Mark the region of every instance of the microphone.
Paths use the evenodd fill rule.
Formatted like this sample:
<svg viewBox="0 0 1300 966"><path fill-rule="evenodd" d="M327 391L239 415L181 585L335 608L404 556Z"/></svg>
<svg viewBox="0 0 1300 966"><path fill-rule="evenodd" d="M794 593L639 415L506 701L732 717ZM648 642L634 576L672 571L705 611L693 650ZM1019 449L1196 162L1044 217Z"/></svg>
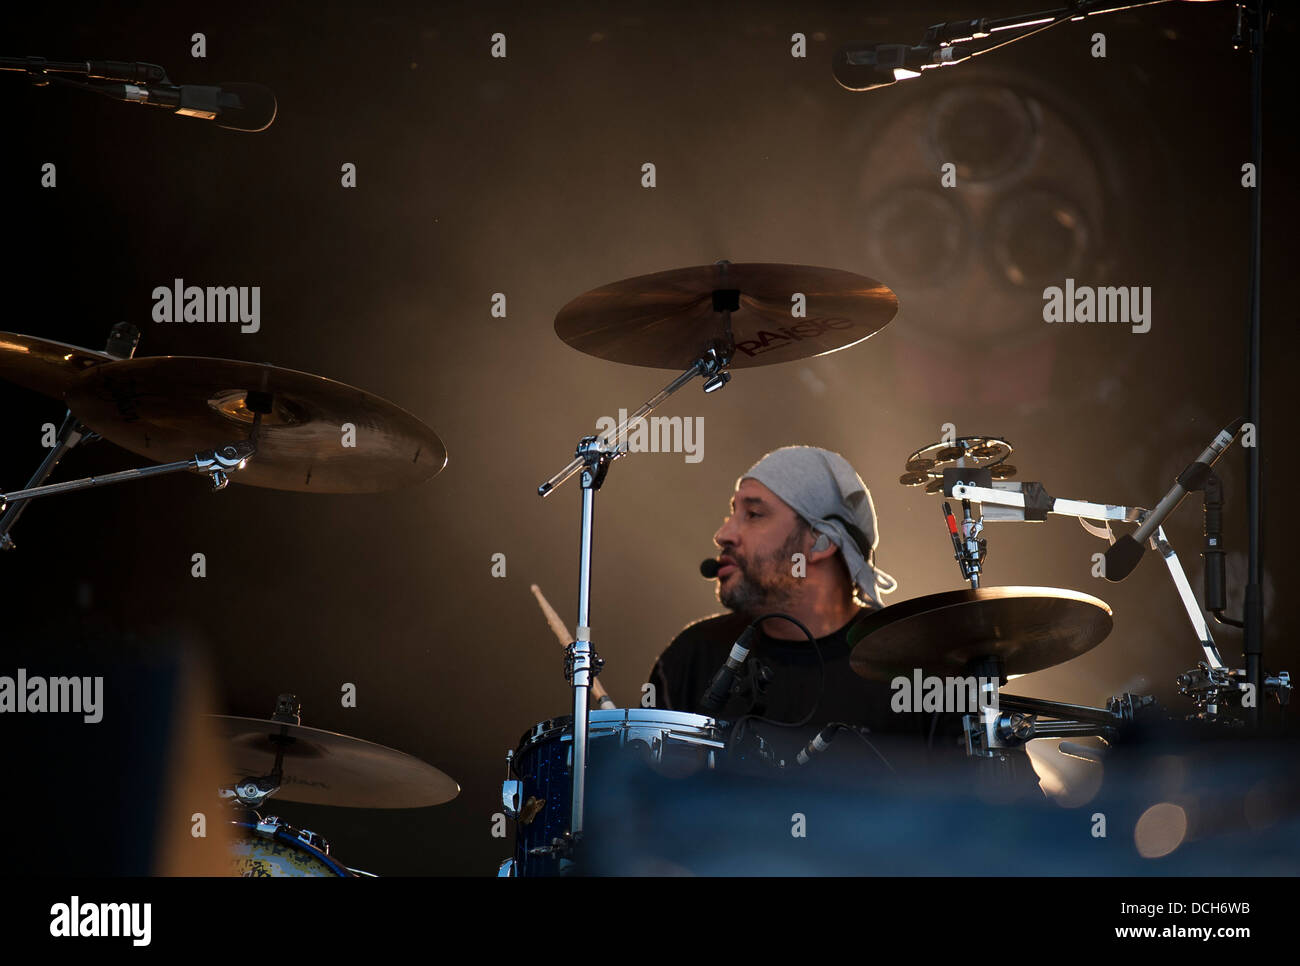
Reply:
<svg viewBox="0 0 1300 966"><path fill-rule="evenodd" d="M831 741L843 726L834 723L828 725L818 732L796 756L796 763L801 766L806 765L813 757L822 753L829 747Z"/></svg>
<svg viewBox="0 0 1300 966"><path fill-rule="evenodd" d="M712 714L720 711L729 696L736 677L748 656L752 640L756 632L757 621L748 625L733 645L729 654L723 665L715 674L699 703L700 714Z"/></svg>
<svg viewBox="0 0 1300 966"><path fill-rule="evenodd" d="M701 562L699 568L701 575L707 579L715 579L721 567L719 561L713 558L708 558Z"/></svg>
<svg viewBox="0 0 1300 966"><path fill-rule="evenodd" d="M835 79L846 90L858 92L872 90L919 76L922 70L959 63L971 58L971 51L966 47L894 44L880 44L869 47L863 44L852 44L840 48L832 58L832 72Z"/></svg>
<svg viewBox="0 0 1300 966"><path fill-rule="evenodd" d="M276 118L278 105L274 93L264 85L239 82L223 82L220 86L114 83L94 85L95 91L116 100L162 107L181 115L215 121L219 127L235 131L254 133L267 129Z"/></svg>
<svg viewBox="0 0 1300 966"><path fill-rule="evenodd" d="M1133 534L1121 537L1106 551L1103 577L1110 582L1119 582L1126 578L1139 563L1143 555L1146 541L1177 508L1189 492L1203 488L1213 466L1231 444L1246 421L1239 418L1222 430L1200 455L1180 474L1171 488Z"/></svg>

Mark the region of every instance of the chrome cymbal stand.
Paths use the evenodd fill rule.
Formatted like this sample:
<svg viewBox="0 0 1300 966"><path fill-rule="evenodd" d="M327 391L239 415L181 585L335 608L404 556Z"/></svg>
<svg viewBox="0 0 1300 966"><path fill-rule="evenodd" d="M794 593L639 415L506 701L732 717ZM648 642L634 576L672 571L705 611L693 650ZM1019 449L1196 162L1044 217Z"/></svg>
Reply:
<svg viewBox="0 0 1300 966"><path fill-rule="evenodd" d="M695 363L616 427L611 439L593 435L584 437L579 441L574 458L567 466L538 487L538 495L545 497L579 471L582 489L578 611L576 639L568 648L565 671L573 693L573 776L571 818L566 837L553 843L552 854L563 861L583 835L586 769L589 720L589 689L603 662L593 649L590 622L592 541L595 495L602 484L611 462L628 453L626 437L628 430L697 376L705 377L704 391L711 392L724 387L731 377L727 370L734 346L715 342L704 351ZM725 331L730 333L730 308L720 308L724 317Z"/></svg>
<svg viewBox="0 0 1300 966"><path fill-rule="evenodd" d="M256 451L251 441L242 441L195 454L188 459L59 483L49 484L8 492L0 492L0 507L41 496L77 491L109 484L188 470L193 470L208 474L214 489L222 489L229 483L229 474L241 470Z"/></svg>

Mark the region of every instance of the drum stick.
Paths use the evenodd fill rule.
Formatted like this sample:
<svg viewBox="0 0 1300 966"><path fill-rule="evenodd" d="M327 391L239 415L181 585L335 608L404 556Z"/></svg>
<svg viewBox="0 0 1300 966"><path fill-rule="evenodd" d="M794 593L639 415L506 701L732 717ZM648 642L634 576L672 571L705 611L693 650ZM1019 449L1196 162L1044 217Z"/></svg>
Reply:
<svg viewBox="0 0 1300 966"><path fill-rule="evenodd" d="M530 588L538 603L550 627L563 647L567 648L574 640L561 618L551 606L536 584L532 584ZM593 675L591 689L594 697L602 709L614 709L616 706L600 682Z"/></svg>

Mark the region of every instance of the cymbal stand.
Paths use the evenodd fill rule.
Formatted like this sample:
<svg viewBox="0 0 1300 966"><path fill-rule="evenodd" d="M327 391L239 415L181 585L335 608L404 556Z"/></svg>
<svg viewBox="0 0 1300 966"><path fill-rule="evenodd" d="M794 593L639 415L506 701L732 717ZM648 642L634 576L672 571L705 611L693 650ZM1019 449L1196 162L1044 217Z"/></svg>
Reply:
<svg viewBox="0 0 1300 966"><path fill-rule="evenodd" d="M1291 688L1289 675L1286 671L1263 677L1262 692L1249 689L1249 670L1230 669L1225 665L1178 557L1161 526L1150 537L1149 543L1163 558L1205 656L1196 669L1181 676L1178 681L1182 693L1192 696L1201 720L1217 719L1224 695L1254 693L1256 708L1266 695L1272 695L1282 705L1288 704ZM1054 498L1037 482L993 481L985 487L958 483L952 486L952 497L982 504L982 520L1003 521L1043 521L1049 513L1077 517L1091 534L1114 541L1109 529L1111 520L1142 524L1149 511L1142 508ZM1106 522L1105 529L1088 525L1088 519Z"/></svg>
<svg viewBox="0 0 1300 966"><path fill-rule="evenodd" d="M553 846L553 854L563 862L581 838L584 820L586 766L589 723L589 687L603 663L592 647L590 612L591 586L592 537L595 497L612 462L628 453L626 434L629 427L642 419L697 376L705 377L704 391L711 392L724 387L731 377L727 369L734 347L725 340L711 343L693 364L615 428L611 438L589 435L579 440L574 460L537 488L543 498L579 471L582 490L578 602L578 615L574 641L566 652L565 673L573 692L573 780L570 825L565 837ZM715 292L715 307L723 314L724 332L730 332L730 314L737 306L726 299L733 293L724 293L721 304Z"/></svg>
<svg viewBox="0 0 1300 966"><path fill-rule="evenodd" d="M221 490L229 483L229 474L241 470L256 451L251 441L241 441L213 450L203 451L188 459L75 480L0 493L0 506L6 506L41 496L72 492L114 483L146 478L187 470L193 470L208 474L214 489Z"/></svg>
<svg viewBox="0 0 1300 966"><path fill-rule="evenodd" d="M221 786L218 790L219 797L238 808L247 809L260 819L256 811L271 796L279 790L283 781L283 760L285 748L296 740L288 734L288 725L301 726L301 705L294 694L285 693L278 696L275 712L270 719L281 723L280 734L269 736L276 748L276 756L271 770L266 776L248 776L231 786Z"/></svg>
<svg viewBox="0 0 1300 966"><path fill-rule="evenodd" d="M67 409L63 421L55 439L55 443L27 484L27 488L37 487L46 480L66 453L81 442L91 442L101 437L86 427ZM140 339L139 329L129 323L122 322L114 325L110 332L105 351L114 360L131 359ZM26 501L12 501L0 516L0 550L12 550L16 546L9 533L27 506Z"/></svg>

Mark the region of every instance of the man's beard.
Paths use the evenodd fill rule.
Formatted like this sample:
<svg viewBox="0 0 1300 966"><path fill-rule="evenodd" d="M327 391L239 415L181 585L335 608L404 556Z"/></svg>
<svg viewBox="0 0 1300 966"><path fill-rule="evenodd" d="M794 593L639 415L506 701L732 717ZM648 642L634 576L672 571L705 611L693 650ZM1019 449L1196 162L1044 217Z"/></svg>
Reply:
<svg viewBox="0 0 1300 966"><path fill-rule="evenodd" d="M784 545L769 557L746 560L728 553L736 562L737 569L733 581L724 589L720 582L716 593L720 603L734 612L752 617L784 607L793 598L798 579L792 575L793 556L799 549L802 535L796 530L789 537Z"/></svg>

